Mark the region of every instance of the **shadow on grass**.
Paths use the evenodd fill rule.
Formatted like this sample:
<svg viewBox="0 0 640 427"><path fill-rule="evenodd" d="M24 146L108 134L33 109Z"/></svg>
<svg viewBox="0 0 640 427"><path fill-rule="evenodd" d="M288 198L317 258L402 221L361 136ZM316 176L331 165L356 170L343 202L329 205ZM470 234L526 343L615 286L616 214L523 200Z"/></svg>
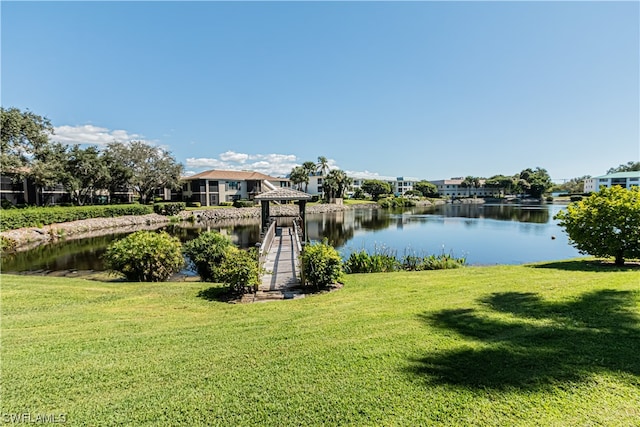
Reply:
<svg viewBox="0 0 640 427"><path fill-rule="evenodd" d="M617 266L611 261L593 260L590 259L586 260L559 261L555 262L539 263L527 265L527 267L533 268L554 269L568 271L606 272L625 271L640 271L640 263L636 262L628 262L623 266Z"/></svg>
<svg viewBox="0 0 640 427"><path fill-rule="evenodd" d="M240 298L237 294L233 293L226 287L212 287L205 289L198 292L197 296L208 301L225 302L229 302L236 301Z"/></svg>
<svg viewBox="0 0 640 427"><path fill-rule="evenodd" d="M500 389L515 388L528 390L545 388L561 382L587 380L592 374L604 371L640 376L640 318L634 306L637 295L629 291L603 290L585 294L570 302L546 302L534 293L495 293L484 298L480 301L493 312L516 316L515 320L499 318L472 309L448 310L420 316L430 326L453 331L476 343L414 360L409 371L426 379L429 383L458 385L467 387Z"/></svg>

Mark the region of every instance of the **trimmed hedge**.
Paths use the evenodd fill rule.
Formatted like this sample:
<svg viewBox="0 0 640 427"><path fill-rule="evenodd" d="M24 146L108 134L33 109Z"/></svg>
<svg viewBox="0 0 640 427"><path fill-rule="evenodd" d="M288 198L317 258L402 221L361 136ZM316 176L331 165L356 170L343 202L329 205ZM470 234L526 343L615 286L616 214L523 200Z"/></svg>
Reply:
<svg viewBox="0 0 640 427"><path fill-rule="evenodd" d="M132 204L128 205L120 205L65 207L36 207L20 209L0 210L0 231L10 230L27 227L41 227L47 225L85 219L107 217L115 217L129 215L144 215L153 213L153 207L147 205Z"/></svg>
<svg viewBox="0 0 640 427"><path fill-rule="evenodd" d="M233 202L233 206L237 208L252 207L256 206L255 205L255 202L250 200L244 200L240 199Z"/></svg>

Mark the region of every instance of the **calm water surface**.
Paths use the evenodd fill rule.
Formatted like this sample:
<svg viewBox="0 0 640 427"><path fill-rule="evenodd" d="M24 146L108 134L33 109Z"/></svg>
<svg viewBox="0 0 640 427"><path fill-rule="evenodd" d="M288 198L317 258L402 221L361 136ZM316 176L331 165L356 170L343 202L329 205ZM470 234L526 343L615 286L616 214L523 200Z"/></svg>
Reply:
<svg viewBox="0 0 640 427"><path fill-rule="evenodd" d="M581 255L569 244L565 234L552 217L564 206L554 205L527 206L486 204L482 205L446 205L429 208L413 208L396 211L377 209L358 209L333 213L308 215L307 222L308 235L311 240L321 240L326 237L346 258L351 252L363 249L392 252L399 256L410 254L422 255L446 253L466 257L468 262L475 265L512 264L571 258ZM101 257L109 244L125 235L104 236L41 246L31 250L3 256L2 271L65 270L103 270ZM183 242L192 239L204 229L217 230L230 236L234 243L245 248L255 245L259 240L259 219L243 220L166 227L167 231L179 237Z"/></svg>

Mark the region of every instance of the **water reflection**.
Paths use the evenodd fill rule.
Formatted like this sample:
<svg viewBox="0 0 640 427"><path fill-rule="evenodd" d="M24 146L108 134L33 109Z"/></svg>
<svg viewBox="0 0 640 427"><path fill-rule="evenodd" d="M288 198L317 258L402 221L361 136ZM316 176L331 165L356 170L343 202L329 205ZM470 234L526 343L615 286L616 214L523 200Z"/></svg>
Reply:
<svg viewBox="0 0 640 427"><path fill-rule="evenodd" d="M492 205L443 205L433 207L413 208L402 210L357 209L340 212L307 215L307 232L310 240L321 241L324 237L347 257L350 251L384 246L393 249L401 254L408 251L424 254L440 253L443 249L454 252L459 256L467 256L471 264L508 264L568 258L578 256L578 252L569 245L566 237L552 217L563 207L554 205L544 206ZM103 270L101 257L108 245L127 234L113 234L104 236L54 243L23 252L2 255L2 271L59 270ZM203 231L215 230L229 236L234 243L243 248L253 247L260 240L260 221L257 217L233 221L182 223L163 228L184 242L194 238Z"/></svg>

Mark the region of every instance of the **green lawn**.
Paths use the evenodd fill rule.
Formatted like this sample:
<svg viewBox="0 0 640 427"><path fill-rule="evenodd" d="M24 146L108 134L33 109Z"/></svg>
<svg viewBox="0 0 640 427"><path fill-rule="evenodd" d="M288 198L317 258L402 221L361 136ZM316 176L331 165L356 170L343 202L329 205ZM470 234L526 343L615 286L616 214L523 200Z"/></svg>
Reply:
<svg viewBox="0 0 640 427"><path fill-rule="evenodd" d="M111 425L355 425L388 426L401 425L572 426L576 425L637 426L640 422L640 270L599 267L584 261L569 261L538 266L472 267L456 270L347 276L346 286L338 291L297 300L255 304L230 304L206 299L208 284L193 282L156 284L112 282L2 275L1 420L7 422L7 414L65 414L66 425L106 426Z"/></svg>

